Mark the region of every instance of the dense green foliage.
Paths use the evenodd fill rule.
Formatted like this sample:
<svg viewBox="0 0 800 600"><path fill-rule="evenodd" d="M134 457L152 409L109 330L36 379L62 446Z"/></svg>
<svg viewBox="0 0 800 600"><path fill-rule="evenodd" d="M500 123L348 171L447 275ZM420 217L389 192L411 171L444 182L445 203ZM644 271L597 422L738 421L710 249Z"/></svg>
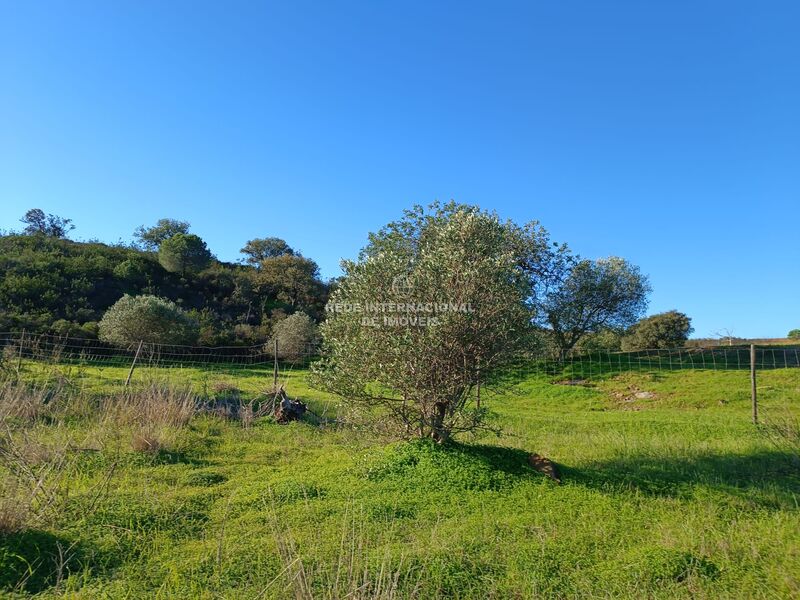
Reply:
<svg viewBox="0 0 800 600"><path fill-rule="evenodd" d="M277 342L278 346L278 359L298 360L316 355L319 335L317 326L309 316L302 312L297 312L276 323L273 329L273 335L270 341L270 347Z"/></svg>
<svg viewBox="0 0 800 600"><path fill-rule="evenodd" d="M264 271L252 267L213 261L199 272L171 273L162 267L154 254L126 246L76 242L44 235L0 235L0 331L21 330L96 337L98 323L105 311L125 294L136 295L149 294L172 300L195 317L201 325L200 343L206 345L237 343L256 343L268 340L274 322L297 310L302 310L317 320L321 317L327 296L327 286L320 280L317 266L309 259L294 257L295 262L287 263L272 258Z"/></svg>
<svg viewBox="0 0 800 600"><path fill-rule="evenodd" d="M687 315L675 310L649 316L633 325L622 339L622 350L629 351L648 349L673 348L684 346L693 330L691 326L691 320Z"/></svg>
<svg viewBox="0 0 800 600"><path fill-rule="evenodd" d="M483 412L467 405L467 399L480 381L530 347L535 333L531 325L536 313L534 277L550 259L552 248L547 232L536 223L519 226L473 206L451 203L407 210L403 218L374 233L356 261L343 261L344 274L331 298L327 318L321 329L326 352L317 369L319 385L366 407L384 406L390 424L405 436L430 437L442 443L453 433L472 430L483 423Z"/></svg>
<svg viewBox="0 0 800 600"><path fill-rule="evenodd" d="M188 273L197 273L208 265L212 257L205 243L198 235L179 233L165 240L159 245L158 254L159 263L169 272L178 273L184 276Z"/></svg>
<svg viewBox="0 0 800 600"><path fill-rule="evenodd" d="M246 257L246 262L254 266L258 266L266 259L281 256L295 254L294 250L282 239L274 237L268 238L258 238L248 241L241 251Z"/></svg>
<svg viewBox="0 0 800 600"><path fill-rule="evenodd" d="M151 295L131 296L126 294L106 311L99 324L99 336L101 340L124 347L133 345L138 342L168 344L190 345L196 343L199 335L199 323L171 301Z"/></svg>
<svg viewBox="0 0 800 600"><path fill-rule="evenodd" d="M787 337L790 339L800 339L800 329L794 329L790 331L789 332Z"/></svg>
<svg viewBox="0 0 800 600"><path fill-rule="evenodd" d="M156 225L149 227L139 226L134 233L134 237L138 245L147 250L153 251L157 251L163 242L178 234L188 234L190 226L189 222L172 219L164 218L158 221Z"/></svg>
<svg viewBox="0 0 800 600"><path fill-rule="evenodd" d="M544 314L556 344L562 353L572 350L585 335L608 329L621 331L633 325L646 309L650 287L647 277L641 273L638 267L619 257L597 260L578 260L567 270L548 295Z"/></svg>
<svg viewBox="0 0 800 600"><path fill-rule="evenodd" d="M46 214L41 209L35 208L27 211L21 220L25 227L23 231L29 235L43 235L51 237L60 238L66 237L69 232L75 227L72 223L71 219L64 218L51 214Z"/></svg>

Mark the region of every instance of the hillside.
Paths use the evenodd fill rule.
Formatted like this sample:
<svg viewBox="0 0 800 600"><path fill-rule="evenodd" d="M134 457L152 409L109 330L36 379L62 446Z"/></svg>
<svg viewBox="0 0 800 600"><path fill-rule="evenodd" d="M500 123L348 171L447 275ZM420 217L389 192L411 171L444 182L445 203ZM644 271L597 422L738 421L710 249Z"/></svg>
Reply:
<svg viewBox="0 0 800 600"><path fill-rule="evenodd" d="M252 343L266 339L273 320L300 309L317 318L322 314L328 287L321 281L315 262L301 257L293 257L288 261L275 259L263 268L215 261L198 273L176 274L163 269L154 253L141 251L131 247L93 242L79 242L40 235L10 235L0 237L0 330L45 332L96 338L98 322L106 310L125 294L152 294L170 299L192 313L201 323L201 344Z"/></svg>

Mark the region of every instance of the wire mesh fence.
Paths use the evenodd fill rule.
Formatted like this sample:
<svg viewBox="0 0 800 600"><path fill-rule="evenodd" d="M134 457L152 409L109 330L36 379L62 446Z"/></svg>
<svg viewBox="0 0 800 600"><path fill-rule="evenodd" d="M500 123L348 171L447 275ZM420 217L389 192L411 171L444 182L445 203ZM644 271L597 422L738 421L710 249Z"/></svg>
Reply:
<svg viewBox="0 0 800 600"><path fill-rule="evenodd" d="M628 352L602 351L583 353L569 353L563 357L527 355L517 358L510 370L519 375L530 374L545 374L552 377L568 379L590 379L624 373L648 373L687 370L738 371L800 368L800 346L786 346L754 347L744 346L725 346L649 349Z"/></svg>
<svg viewBox="0 0 800 600"><path fill-rule="evenodd" d="M220 372L235 372L242 369L268 373L307 366L321 352L318 344L291 344L287 347L277 347L272 343L242 346L203 347L144 343L121 347L93 339L21 332L0 332L0 346L4 368L13 369L26 361L44 362L54 364L129 368L135 363L138 368L160 369L195 368ZM624 373L690 370L711 370L715 371L793 369L800 369L800 346L758 346L751 356L751 346L713 346L705 347L654 349L626 352L602 351L586 353L569 353L563 356L541 353L528 353L517 358L507 371L518 376L544 375L557 379L587 380Z"/></svg>
<svg viewBox="0 0 800 600"><path fill-rule="evenodd" d="M58 366L62 375L82 375L84 380L93 380L100 391L107 391L110 386L149 383L158 378L167 379L173 383L194 384L203 386L228 381L234 377L251 379L250 386L262 389L273 387L297 369L307 366L318 353L318 345L293 342L282 346L271 343L243 346L202 347L148 343L136 343L123 347L92 339L22 332L0 332L0 368L3 372L37 378L51 376L48 366Z"/></svg>

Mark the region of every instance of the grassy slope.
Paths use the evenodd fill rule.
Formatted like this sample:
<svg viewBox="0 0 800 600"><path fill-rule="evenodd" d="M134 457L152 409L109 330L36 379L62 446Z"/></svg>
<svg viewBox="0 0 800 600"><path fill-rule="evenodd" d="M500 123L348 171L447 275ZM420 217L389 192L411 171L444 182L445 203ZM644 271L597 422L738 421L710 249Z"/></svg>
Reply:
<svg viewBox="0 0 800 600"><path fill-rule="evenodd" d="M748 380L745 372L673 372L655 376L637 374L599 380L593 387L553 385L545 378L530 376L487 399L508 435L441 452L424 445L388 446L354 431L325 429L298 423L282 426L263 421L250 430L212 417L197 418L178 440L175 451L155 459L100 453L86 460L75 477L75 490L89 490L112 460L121 461L109 493L93 511L77 511L59 527L40 533L39 548L69 543L84 571L73 573L59 589L43 587L44 596L68 591L80 597L286 597L307 586L325 598L337 585L340 596L367 580L396 586L402 596L463 598L552 596L697 597L788 597L800 595L800 478L780 452L759 435L749 421ZM761 375L765 415L800 404L800 373L778 369ZM256 372L223 375L183 369L179 377L202 389L219 380L232 381L253 394L265 378ZM564 485L558 486L526 468L524 451L539 451L562 466ZM125 377L122 369L69 373L84 388L101 392ZM318 412L331 400L307 388L302 371L289 379L289 391L310 400ZM652 399L635 399L635 391L655 393Z"/></svg>

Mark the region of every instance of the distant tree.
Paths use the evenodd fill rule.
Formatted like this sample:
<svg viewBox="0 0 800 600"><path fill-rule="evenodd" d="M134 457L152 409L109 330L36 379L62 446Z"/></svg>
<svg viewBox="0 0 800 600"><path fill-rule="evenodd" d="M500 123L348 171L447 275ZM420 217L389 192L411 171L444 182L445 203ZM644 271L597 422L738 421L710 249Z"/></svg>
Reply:
<svg viewBox="0 0 800 600"><path fill-rule="evenodd" d="M319 303L325 292L325 287L320 278L319 267L313 260L300 256L288 254L264 259L255 277L258 291L264 300L272 298L294 310L300 309L313 314L319 309Z"/></svg>
<svg viewBox="0 0 800 600"><path fill-rule="evenodd" d="M615 352L621 349L622 334L617 330L607 328L603 328L595 332L589 333L578 342L575 347L575 351L582 354L596 352Z"/></svg>
<svg viewBox="0 0 800 600"><path fill-rule="evenodd" d="M789 330L788 337L790 339L800 339L800 329L794 329L790 331Z"/></svg>
<svg viewBox="0 0 800 600"><path fill-rule="evenodd" d="M713 336L717 338L720 345L726 342L728 346L733 346L736 339L738 343L739 338L736 338L732 329L724 328L713 333Z"/></svg>
<svg viewBox="0 0 800 600"><path fill-rule="evenodd" d="M247 242L240 252L246 256L245 262L254 266L259 266L265 259L288 255L294 255L295 251L282 239L275 237L257 238Z"/></svg>
<svg viewBox="0 0 800 600"><path fill-rule="evenodd" d="M314 367L315 382L351 402L371 408L376 407L403 437L429 437L441 444L457 433L481 427L485 409L469 405L476 385L528 347L533 331L531 322L536 307L529 301L533 294L531 273L551 249L546 232L534 223L522 227L474 207L451 203L406 211L405 217L372 235L356 262L346 261L321 329L324 337L323 360ZM386 306L388 312L353 311L352 307Z"/></svg>
<svg viewBox="0 0 800 600"><path fill-rule="evenodd" d="M691 326L691 320L686 314L674 310L654 315L645 318L633 325L622 339L622 351L632 351L650 349L675 348L684 346L693 330Z"/></svg>
<svg viewBox="0 0 800 600"><path fill-rule="evenodd" d="M189 222L166 218L158 219L157 225L149 227L139 226L134 233L134 237L141 248L152 251L157 251L163 242L177 234L188 234L190 226Z"/></svg>
<svg viewBox="0 0 800 600"><path fill-rule="evenodd" d="M126 294L106 311L99 324L99 339L121 346L130 346L138 342L170 344L192 344L196 342L199 332L199 324L174 303L169 300L150 295L132 296Z"/></svg>
<svg viewBox="0 0 800 600"><path fill-rule="evenodd" d="M594 261L588 260L579 260L570 268L547 295L544 312L545 318L551 329L555 341L562 355L574 348L585 335L607 329L621 331L633 325L646 309L648 301L647 296L651 289L646 276L640 273L638 268L618 256Z"/></svg>
<svg viewBox="0 0 800 600"><path fill-rule="evenodd" d="M67 236L68 232L75 228L71 219L64 218L51 214L45 214L41 209L35 208L27 211L20 221L25 225L23 232L28 235L43 235L56 238L63 238Z"/></svg>
<svg viewBox="0 0 800 600"><path fill-rule="evenodd" d="M184 275L188 272L196 272L207 266L211 259L211 255L205 243L199 236L192 234L177 233L161 243L158 253L159 263L168 271Z"/></svg>
<svg viewBox="0 0 800 600"><path fill-rule="evenodd" d="M273 335L269 343L269 349L273 348L276 339L278 343L278 357L282 359L297 360L304 358L308 358L315 349L319 338L317 326L309 316L302 312L297 312L277 322L274 327Z"/></svg>

